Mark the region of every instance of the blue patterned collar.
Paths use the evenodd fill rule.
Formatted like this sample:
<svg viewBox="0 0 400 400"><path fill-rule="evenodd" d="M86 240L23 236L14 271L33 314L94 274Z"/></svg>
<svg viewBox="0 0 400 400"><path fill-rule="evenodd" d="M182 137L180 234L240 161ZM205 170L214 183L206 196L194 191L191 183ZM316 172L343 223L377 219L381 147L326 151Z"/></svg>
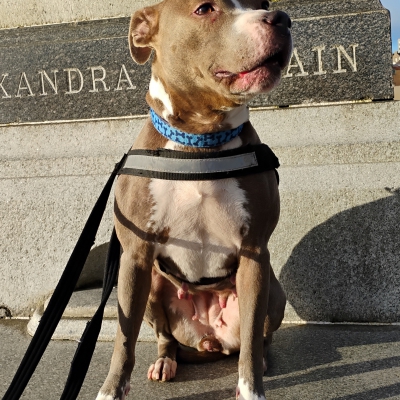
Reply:
<svg viewBox="0 0 400 400"><path fill-rule="evenodd" d="M230 141L240 134L243 128L244 124L242 124L236 128L224 131L204 134L193 134L184 132L177 129L168 124L164 119L157 115L153 109L150 109L150 114L152 122L156 130L163 136L179 144L192 147L203 148L215 147L220 146Z"/></svg>

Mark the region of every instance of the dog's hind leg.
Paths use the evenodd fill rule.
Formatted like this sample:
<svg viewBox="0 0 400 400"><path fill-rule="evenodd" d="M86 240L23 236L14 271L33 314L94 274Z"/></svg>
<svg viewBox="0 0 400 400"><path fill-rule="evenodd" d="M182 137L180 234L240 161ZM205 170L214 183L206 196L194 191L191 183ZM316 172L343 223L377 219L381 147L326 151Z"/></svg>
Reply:
<svg viewBox="0 0 400 400"><path fill-rule="evenodd" d="M284 317L284 312L286 304L286 296L279 282L275 276L274 272L270 265L270 279L269 298L268 303L267 316L264 323L264 345L263 350L264 368L264 372L266 372L268 367L268 352L272 339L273 334L280 326Z"/></svg>
<svg viewBox="0 0 400 400"><path fill-rule="evenodd" d="M168 381L172 379L176 376L177 365L176 358L178 343L172 336L168 337L167 335L158 335L158 358L155 363L151 364L148 370L148 379L151 380Z"/></svg>

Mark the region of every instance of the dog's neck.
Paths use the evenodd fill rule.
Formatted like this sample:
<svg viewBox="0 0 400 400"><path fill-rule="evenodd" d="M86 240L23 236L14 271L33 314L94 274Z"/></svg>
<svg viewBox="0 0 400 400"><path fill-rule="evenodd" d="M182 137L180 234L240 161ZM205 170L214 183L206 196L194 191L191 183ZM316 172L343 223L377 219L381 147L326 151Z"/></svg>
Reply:
<svg viewBox="0 0 400 400"><path fill-rule="evenodd" d="M206 134L213 133L235 129L239 127L249 120L249 111L246 104L238 105L233 103L225 105L208 103L206 98L199 93L194 93L190 96L181 97L175 90L166 86L160 78L153 73L150 83L149 90L146 99L151 108L171 126L182 131L197 134Z"/></svg>

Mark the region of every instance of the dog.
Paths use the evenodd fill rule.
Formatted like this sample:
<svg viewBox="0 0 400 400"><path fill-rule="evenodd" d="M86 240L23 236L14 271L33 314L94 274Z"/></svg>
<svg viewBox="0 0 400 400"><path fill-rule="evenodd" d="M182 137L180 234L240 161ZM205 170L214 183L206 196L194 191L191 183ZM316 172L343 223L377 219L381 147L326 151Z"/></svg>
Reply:
<svg viewBox="0 0 400 400"><path fill-rule="evenodd" d="M174 284L161 273L158 268L154 267L152 273L152 280L151 289L144 317L145 321L154 329L157 325L157 321L165 315L168 323L164 325L165 331L157 334L158 346L158 358L155 363L151 364L148 371L148 380L168 381L175 377L177 369L177 361L192 363L215 361L240 351L240 325L239 308L237 294L235 289L227 292L221 292L197 290L191 295L182 297ZM283 319L286 302L286 297L272 269L270 274L269 295L266 323L264 325L264 334L265 340L263 352L263 372L267 371L267 354L268 346L272 340L272 335L279 327ZM163 309L163 315L158 316L160 303Z"/></svg>
<svg viewBox="0 0 400 400"><path fill-rule="evenodd" d="M271 340L262 333L269 332L268 304L272 271L267 244L279 218L280 204L276 175L274 170L238 178L197 181L173 181L124 175L120 176L115 187L114 219L116 231L123 250L118 280L118 328L109 372L96 400L124 399L130 388L130 378L135 362L135 346L151 289L152 269L155 262L167 267L168 273L161 271L178 289L182 297L196 292L196 284L205 279L220 279L219 283L209 285L206 289L222 292L233 288L231 277L236 274L235 282L240 312L240 335L239 378L235 397L248 400L265 399L263 384L263 349ZM129 37L130 51L135 62L142 64L148 61L153 51L152 74L146 99L153 112L168 125L199 138L214 133L242 127L241 133L231 140L210 149L185 146L168 139L156 129L152 119L148 119L133 145L133 149L166 149L199 152L227 150L261 142L249 119L248 103L255 95L270 91L279 83L282 70L288 65L292 49L289 17L281 11L268 11L269 1L251 0L215 0L211 2L165 0L159 4L137 11L131 18ZM162 336L169 332L168 321L162 306L158 304L154 326L159 342L171 340ZM171 354L161 351L159 356L171 358Z"/></svg>

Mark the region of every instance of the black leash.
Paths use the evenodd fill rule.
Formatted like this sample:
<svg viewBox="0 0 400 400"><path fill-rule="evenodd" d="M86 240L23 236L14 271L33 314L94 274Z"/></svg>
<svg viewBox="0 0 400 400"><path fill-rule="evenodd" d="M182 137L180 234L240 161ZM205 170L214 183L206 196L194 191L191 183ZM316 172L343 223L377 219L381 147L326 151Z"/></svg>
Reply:
<svg viewBox="0 0 400 400"><path fill-rule="evenodd" d="M104 212L113 183L117 175L124 174L172 180L206 180L236 177L274 169L278 179L276 168L280 167L278 159L268 146L261 144L227 151L198 153L166 150L134 150L124 155L120 162L116 165L100 195L89 217L59 281L16 373L9 387L2 400L19 400L38 364L54 332L71 297L84 265L95 239L96 234ZM118 272L120 256L120 244L114 229L110 241L106 264L101 303L98 309L86 327L73 359L65 387L60 400L76 400L86 375L96 344L101 327L105 306L110 295ZM234 169L227 171L221 171L203 172L201 162L197 163L199 170L189 175L175 170L163 171L155 169L149 172L139 168L130 168L125 165L128 155L136 155L184 160L188 159L196 160L222 159L232 157L247 156L254 155L254 162L241 169Z"/></svg>
<svg viewBox="0 0 400 400"><path fill-rule="evenodd" d="M127 155L124 155L113 171L101 193L89 217L52 296L18 369L7 391L2 400L19 400L23 392L38 364L48 344L69 301L80 275L91 248L94 243L96 234L105 209L114 180ZM86 343L92 338L94 342L89 349L85 349L81 342L76 352L71 371L61 399L76 399L85 376L91 357L90 353L85 363L82 361L89 352L93 352L98 333L98 326L101 322L104 306L111 291L110 286L112 281L112 277L116 275L118 267L115 260L110 260L111 265L107 269L107 282L104 283L102 301L103 306L96 313L95 323L89 323L84 334ZM108 260L118 252L117 260L119 260L119 243L114 231L111 239ZM84 375L81 379L77 379L78 371ZM79 386L78 381L82 381ZM72 388L76 382L76 387Z"/></svg>
<svg viewBox="0 0 400 400"><path fill-rule="evenodd" d="M105 307L108 299L111 293L116 280L119 267L120 255L120 244L114 228L111 238L108 251L105 271L103 284L102 299L99 307L91 320L87 324L78 346L72 362L68 378L60 400L73 400L77 398L89 367L96 344L98 336L100 332Z"/></svg>

